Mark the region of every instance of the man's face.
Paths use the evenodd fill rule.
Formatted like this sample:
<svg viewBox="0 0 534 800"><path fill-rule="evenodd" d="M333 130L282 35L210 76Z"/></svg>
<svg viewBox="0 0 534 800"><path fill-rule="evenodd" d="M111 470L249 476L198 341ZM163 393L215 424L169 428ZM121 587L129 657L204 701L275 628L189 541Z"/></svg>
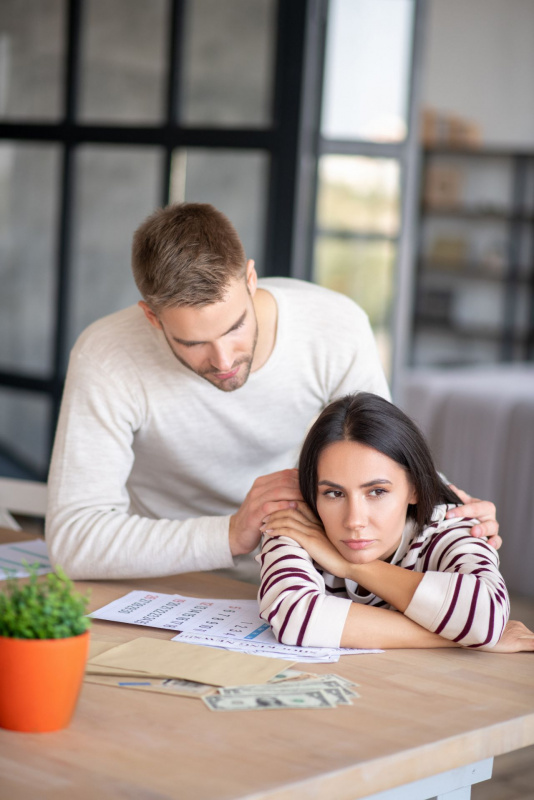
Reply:
<svg viewBox="0 0 534 800"><path fill-rule="evenodd" d="M162 330L169 346L176 358L185 366L223 391L230 392L240 388L247 381L252 365L257 340L258 328L252 296L255 289L255 272L252 278L247 270L247 280L243 277L230 283L223 301L202 307L176 307L164 309L156 317L143 302L142 307L151 324Z"/></svg>

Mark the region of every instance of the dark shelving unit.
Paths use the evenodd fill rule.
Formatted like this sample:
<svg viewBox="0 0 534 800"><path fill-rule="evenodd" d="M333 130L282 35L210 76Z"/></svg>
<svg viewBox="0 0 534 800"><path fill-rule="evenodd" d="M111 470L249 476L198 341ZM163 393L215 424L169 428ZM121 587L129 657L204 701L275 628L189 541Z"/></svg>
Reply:
<svg viewBox="0 0 534 800"><path fill-rule="evenodd" d="M480 360L505 362L533 360L534 356L534 151L516 151L509 149L435 147L422 149L422 173L419 220L419 243L415 287L415 308L413 320L414 363L428 366L478 363L475 347L477 341L487 352ZM507 174L510 190L507 204L490 193L475 199L466 197L462 185L463 180L472 188L487 170L495 169L496 163L502 175ZM499 292L499 314L488 311L488 320L465 320L467 291L473 292ZM484 241L484 236L501 242L500 256L477 252L477 242ZM446 257L440 257L439 246L450 251ZM463 319L458 319L457 309L463 302ZM488 358L488 347L493 347L494 357ZM450 173L449 189L446 178L447 169ZM479 316L483 302L479 294ZM439 169L444 182L439 185ZM451 355L443 357L448 346ZM432 359L432 348L437 351Z"/></svg>

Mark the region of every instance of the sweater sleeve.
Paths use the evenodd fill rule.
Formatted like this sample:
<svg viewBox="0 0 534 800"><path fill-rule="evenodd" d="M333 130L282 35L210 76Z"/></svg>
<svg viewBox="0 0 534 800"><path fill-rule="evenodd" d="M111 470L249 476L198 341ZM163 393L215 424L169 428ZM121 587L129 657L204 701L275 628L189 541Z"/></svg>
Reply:
<svg viewBox="0 0 534 800"><path fill-rule="evenodd" d="M204 517L180 520L147 518L131 512L127 483L134 459L133 445L135 432L141 428L147 413L142 393L137 386L126 385L86 357L78 354L71 357L55 442L48 483L49 499L46 520L46 539L52 562L60 565L72 579L115 579L159 576L197 570L207 570L234 565L228 540L229 517Z"/></svg>
<svg viewBox="0 0 534 800"><path fill-rule="evenodd" d="M425 545L419 556L417 570L421 569L425 574L405 612L408 617L425 628L459 644L471 647L493 646L499 641L509 616L509 600L504 581L498 569L498 554L485 541L470 536L469 528L477 521L469 520L457 520L458 524L453 528L434 535Z"/></svg>
<svg viewBox="0 0 534 800"><path fill-rule="evenodd" d="M261 554L257 558L261 566L261 580L259 593L260 615L271 627L274 634L279 642L290 645L325 647L339 647L342 634L351 603L350 599L326 595L324 580L314 566L310 555L295 541L287 537L268 538L264 537Z"/></svg>

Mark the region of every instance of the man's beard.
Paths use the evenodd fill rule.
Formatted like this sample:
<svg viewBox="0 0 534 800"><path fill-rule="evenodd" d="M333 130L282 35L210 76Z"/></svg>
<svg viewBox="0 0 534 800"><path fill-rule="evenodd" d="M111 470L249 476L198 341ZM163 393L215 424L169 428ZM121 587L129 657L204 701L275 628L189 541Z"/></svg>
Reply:
<svg viewBox="0 0 534 800"><path fill-rule="evenodd" d="M217 380L214 376L220 373L215 368L211 368L201 371L195 369L186 361L177 354L172 347L164 329L162 328L163 333L172 353L179 362L185 367L210 383L216 388L225 392L231 392L242 387L248 379L251 369L258 338L258 326L256 321L254 338L250 353L242 356L236 360L228 372L232 372L237 366L246 365L241 373L233 377L226 380Z"/></svg>

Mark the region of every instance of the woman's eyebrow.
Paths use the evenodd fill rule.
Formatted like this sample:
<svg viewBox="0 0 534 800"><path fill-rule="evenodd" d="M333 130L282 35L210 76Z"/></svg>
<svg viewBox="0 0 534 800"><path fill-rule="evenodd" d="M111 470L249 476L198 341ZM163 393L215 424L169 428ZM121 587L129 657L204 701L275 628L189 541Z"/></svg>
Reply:
<svg viewBox="0 0 534 800"><path fill-rule="evenodd" d="M392 485L392 482L390 480L383 478L377 478L363 484L361 484L359 488L367 488L374 485L379 484L387 484ZM344 489L344 487L334 482L325 479L318 482L318 486L327 485L339 489Z"/></svg>

